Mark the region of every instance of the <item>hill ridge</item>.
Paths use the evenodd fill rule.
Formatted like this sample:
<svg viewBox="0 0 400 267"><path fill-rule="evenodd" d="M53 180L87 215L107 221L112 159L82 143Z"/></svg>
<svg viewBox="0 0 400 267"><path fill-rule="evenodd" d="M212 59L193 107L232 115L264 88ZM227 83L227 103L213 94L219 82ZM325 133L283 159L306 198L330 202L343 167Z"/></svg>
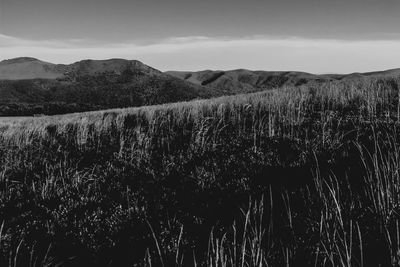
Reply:
<svg viewBox="0 0 400 267"><path fill-rule="evenodd" d="M256 71L244 69L224 70L181 71L167 71L166 73L170 75L189 82L200 85L205 85L212 88L221 90L226 93L245 93L258 91L267 89L278 88L284 86L298 86L308 84L316 84L335 81L360 79L369 77L380 76L387 77L400 76L400 68L384 70L382 71L378 71L362 73L338 74L314 74L306 72L296 71L268 71L256 70Z"/></svg>

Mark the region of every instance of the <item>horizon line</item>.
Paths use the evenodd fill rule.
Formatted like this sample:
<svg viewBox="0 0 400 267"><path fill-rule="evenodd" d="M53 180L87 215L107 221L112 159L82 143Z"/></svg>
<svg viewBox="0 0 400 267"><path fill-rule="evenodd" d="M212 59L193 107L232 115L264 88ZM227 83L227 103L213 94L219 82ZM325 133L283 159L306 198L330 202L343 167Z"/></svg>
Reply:
<svg viewBox="0 0 400 267"><path fill-rule="evenodd" d="M400 47L400 40L359 40L327 39L317 38L313 39L296 36L278 36L256 35L238 38L197 36L173 37L150 42L141 40L128 42L110 43L101 42L97 43L93 40L81 39L57 40L53 39L43 40L31 40L0 34L0 59L6 59L18 57L24 55L35 58L40 58L48 62L59 62L59 64L70 64L85 59L99 60L105 58L129 58L140 61L163 71L176 70L196 71L209 69L216 70L253 69L275 71L279 69L322 74L360 73L394 69L399 67L395 59L400 57L400 53L397 48ZM335 62L341 56L347 59L340 62ZM360 61L367 61L368 64L360 64ZM325 62L330 62L331 68ZM379 56L370 57L378 53ZM238 59L233 60L233 55Z"/></svg>

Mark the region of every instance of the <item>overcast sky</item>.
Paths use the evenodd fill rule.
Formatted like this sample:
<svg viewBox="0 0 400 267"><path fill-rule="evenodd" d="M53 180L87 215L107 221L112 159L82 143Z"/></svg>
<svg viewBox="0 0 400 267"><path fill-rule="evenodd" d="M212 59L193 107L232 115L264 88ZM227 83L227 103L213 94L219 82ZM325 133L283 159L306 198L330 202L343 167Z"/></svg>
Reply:
<svg viewBox="0 0 400 267"><path fill-rule="evenodd" d="M377 70L400 67L400 0L196 0L11 0L0 0L0 59L22 56L30 56L57 63L68 63L87 58L102 59L116 57L141 60L145 63L162 70L178 69L185 70L244 68L270 70L298 70L319 73L333 72L342 73L347 72Z"/></svg>

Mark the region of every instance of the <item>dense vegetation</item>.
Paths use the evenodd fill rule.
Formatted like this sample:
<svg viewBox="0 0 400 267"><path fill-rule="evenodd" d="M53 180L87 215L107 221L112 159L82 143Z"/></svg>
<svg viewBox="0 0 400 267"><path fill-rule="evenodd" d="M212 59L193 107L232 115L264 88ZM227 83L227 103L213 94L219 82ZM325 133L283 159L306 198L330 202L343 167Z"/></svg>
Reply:
<svg viewBox="0 0 400 267"><path fill-rule="evenodd" d="M49 115L117 108L158 104L189 100L197 98L208 98L221 95L219 91L191 84L165 74L151 75L143 72L127 69L123 73L119 74L112 72L99 73L92 75L81 75L73 78L47 79L15 80L6 80L0 81L0 116L31 116L37 114L44 114Z"/></svg>
<svg viewBox="0 0 400 267"><path fill-rule="evenodd" d="M400 265L399 210L400 206L399 93L399 79L386 78L343 83L339 82L273 90L260 93L173 104L30 119L7 119L0 123L0 217L3 222L0 232L0 265L19 266L195 266L394 266Z"/></svg>

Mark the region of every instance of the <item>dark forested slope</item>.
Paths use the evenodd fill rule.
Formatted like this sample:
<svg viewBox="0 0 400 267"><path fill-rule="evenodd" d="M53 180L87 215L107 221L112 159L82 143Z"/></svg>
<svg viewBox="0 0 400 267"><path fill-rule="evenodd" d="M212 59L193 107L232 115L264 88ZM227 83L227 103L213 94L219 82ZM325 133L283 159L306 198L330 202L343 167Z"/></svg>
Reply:
<svg viewBox="0 0 400 267"><path fill-rule="evenodd" d="M138 61L131 61L120 59L104 60L100 61L92 60L85 60L69 65L57 65L30 58L20 58L0 62L0 116L27 116L35 114L58 114L84 111L147 105L189 100L197 98L207 98L222 94L216 90L187 82L154 69Z"/></svg>

